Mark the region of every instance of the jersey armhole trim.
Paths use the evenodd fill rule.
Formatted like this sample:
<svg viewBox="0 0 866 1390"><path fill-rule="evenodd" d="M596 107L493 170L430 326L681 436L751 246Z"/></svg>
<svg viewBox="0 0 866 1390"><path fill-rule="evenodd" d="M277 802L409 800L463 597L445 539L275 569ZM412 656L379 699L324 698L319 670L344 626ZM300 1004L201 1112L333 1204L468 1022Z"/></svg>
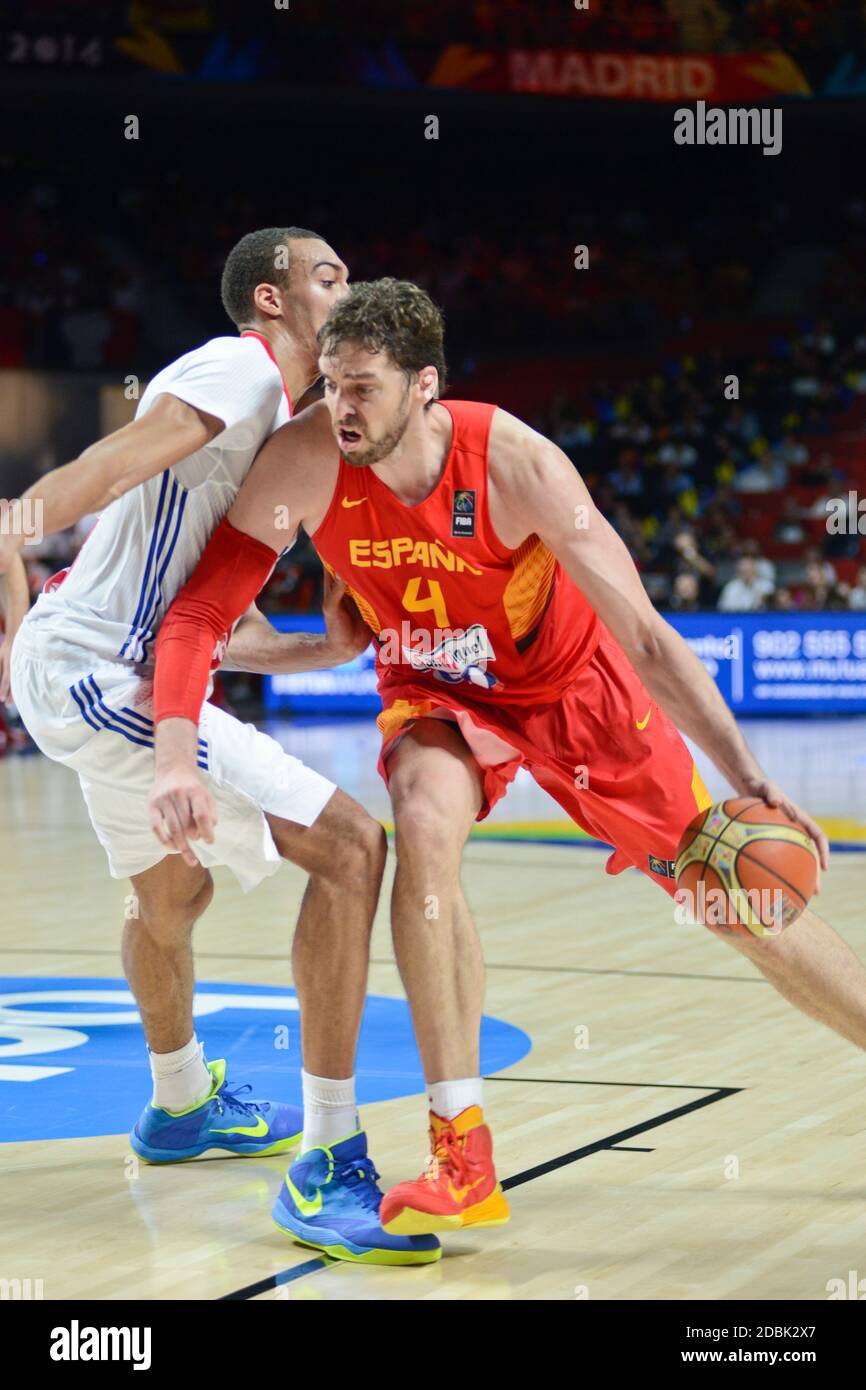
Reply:
<svg viewBox="0 0 866 1390"><path fill-rule="evenodd" d="M482 501L482 513L491 548L498 553L498 558L505 560L511 559L521 547L508 548L500 537L493 524L489 504L490 472L490 436L493 420L498 406L494 406L488 422L485 437L485 454L484 491Z"/></svg>
<svg viewBox="0 0 866 1390"><path fill-rule="evenodd" d="M342 488L343 478L344 461L341 454L338 459L338 469L335 481L333 493L327 509L315 532L307 533L311 542L316 546L318 538L326 526L330 522Z"/></svg>

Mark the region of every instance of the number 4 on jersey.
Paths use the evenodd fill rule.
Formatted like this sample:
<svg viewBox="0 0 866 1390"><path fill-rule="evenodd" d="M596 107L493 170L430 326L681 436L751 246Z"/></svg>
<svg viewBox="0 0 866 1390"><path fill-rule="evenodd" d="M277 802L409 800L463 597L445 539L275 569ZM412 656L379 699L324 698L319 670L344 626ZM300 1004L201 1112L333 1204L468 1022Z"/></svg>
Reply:
<svg viewBox="0 0 866 1390"><path fill-rule="evenodd" d="M408 581L402 597L403 607L410 612L426 612L432 610L437 627L444 629L450 626L440 583L435 580L426 580L416 576ZM427 582L428 594L423 598L419 597L420 587L423 582Z"/></svg>

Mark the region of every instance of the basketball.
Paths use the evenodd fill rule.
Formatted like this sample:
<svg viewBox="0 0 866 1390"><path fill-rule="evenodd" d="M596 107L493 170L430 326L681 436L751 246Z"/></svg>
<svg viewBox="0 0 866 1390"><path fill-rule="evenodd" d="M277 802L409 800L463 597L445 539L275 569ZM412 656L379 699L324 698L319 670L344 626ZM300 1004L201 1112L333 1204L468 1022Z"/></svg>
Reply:
<svg viewBox="0 0 866 1390"><path fill-rule="evenodd" d="M738 935L775 935L795 921L807 905L817 886L817 860L810 837L780 810L772 808L759 798L734 798L719 803L700 813L688 826L680 841L676 862L677 901L686 906L692 920Z"/></svg>

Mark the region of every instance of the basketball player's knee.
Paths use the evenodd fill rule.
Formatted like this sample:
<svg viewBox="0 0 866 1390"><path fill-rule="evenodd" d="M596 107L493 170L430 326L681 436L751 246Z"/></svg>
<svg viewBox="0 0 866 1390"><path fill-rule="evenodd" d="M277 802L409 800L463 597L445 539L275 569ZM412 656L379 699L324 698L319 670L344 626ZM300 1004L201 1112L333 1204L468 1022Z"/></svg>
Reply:
<svg viewBox="0 0 866 1390"><path fill-rule="evenodd" d="M416 788L412 794L398 799L395 804L395 834L398 859L420 855L428 858L434 848L438 858L450 848L459 857L465 837L452 807L447 805L444 799L429 791Z"/></svg>
<svg viewBox="0 0 866 1390"><path fill-rule="evenodd" d="M214 894L214 886L212 877L209 871L204 870L200 885L185 905L186 916L192 926L211 904Z"/></svg>
<svg viewBox="0 0 866 1390"><path fill-rule="evenodd" d="M189 931L206 910L212 900L214 890L212 876L207 870L202 869L201 874L189 883L140 887L137 894L138 920L154 940L167 942L175 939L179 933Z"/></svg>
<svg viewBox="0 0 866 1390"><path fill-rule="evenodd" d="M357 886L360 882L378 890L383 875L387 853L387 841L383 826L359 807L356 814L329 854L328 877L342 886Z"/></svg>

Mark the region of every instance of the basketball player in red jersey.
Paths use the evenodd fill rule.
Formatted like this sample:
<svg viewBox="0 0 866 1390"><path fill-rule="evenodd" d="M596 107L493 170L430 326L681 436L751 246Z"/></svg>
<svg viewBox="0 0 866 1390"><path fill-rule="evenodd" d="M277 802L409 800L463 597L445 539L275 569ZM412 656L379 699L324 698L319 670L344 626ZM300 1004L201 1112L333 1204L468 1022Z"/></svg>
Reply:
<svg viewBox="0 0 866 1390"><path fill-rule="evenodd" d="M478 1044L483 988L481 948L460 885L461 854L473 821L484 817L523 765L585 831L615 846L608 873L635 866L673 894L673 860L684 827L710 801L678 728L696 740L740 795L756 795L802 824L826 867L828 842L816 824L769 781L747 746L716 685L685 642L652 607L624 545L597 510L571 462L551 442L494 405L438 400L444 372L442 317L425 293L410 283L384 280L358 286L332 312L319 336L326 398L269 439L205 556L215 580L193 576L166 619L159 638L156 682L157 782L152 799L155 813L183 826L175 848L208 834L189 809L199 788L195 765L196 723L214 637L253 599L286 536L275 531L274 512L288 505L292 523L306 528L327 566L346 581L377 642L383 742L381 764L395 807L397 864L392 903L394 942L429 1086L432 1158L421 1178L386 1193L379 1217L388 1232L417 1233L504 1222L509 1211L496 1179L489 1131L483 1120ZM866 971L834 931L809 910L781 936L728 937L792 1003L866 1048ZM232 593L220 580L232 568Z"/></svg>

